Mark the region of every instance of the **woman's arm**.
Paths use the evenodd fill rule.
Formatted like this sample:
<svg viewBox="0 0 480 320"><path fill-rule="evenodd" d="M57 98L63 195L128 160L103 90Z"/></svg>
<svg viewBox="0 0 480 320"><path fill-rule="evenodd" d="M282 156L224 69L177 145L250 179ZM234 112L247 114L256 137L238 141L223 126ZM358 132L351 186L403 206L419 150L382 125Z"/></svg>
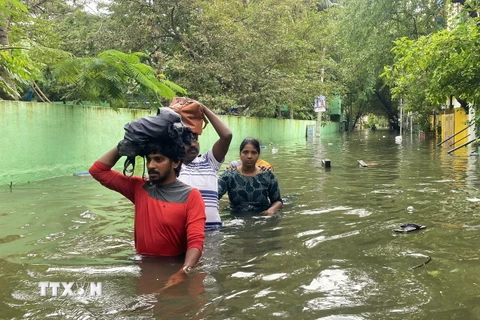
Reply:
<svg viewBox="0 0 480 320"><path fill-rule="evenodd" d="M275 214L281 207L282 209L283 203L280 201L275 201L268 209L262 212L261 211L261 215L271 216Z"/></svg>
<svg viewBox="0 0 480 320"><path fill-rule="evenodd" d="M220 199L222 198L224 194L228 192L228 184L229 178L231 175L231 170L227 170L221 174L218 180L218 199Z"/></svg>
<svg viewBox="0 0 480 320"><path fill-rule="evenodd" d="M271 177L269 185L269 196L270 202L271 204L269 208L261 213L263 215L274 215L279 209L283 207L283 201L281 197L280 190L277 179L273 172L269 171L269 173Z"/></svg>

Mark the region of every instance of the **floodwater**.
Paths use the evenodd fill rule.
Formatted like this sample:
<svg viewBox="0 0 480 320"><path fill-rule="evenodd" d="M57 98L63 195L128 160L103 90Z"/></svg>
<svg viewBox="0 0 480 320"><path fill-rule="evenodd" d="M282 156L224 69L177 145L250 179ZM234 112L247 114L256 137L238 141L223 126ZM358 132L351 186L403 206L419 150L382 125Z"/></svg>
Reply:
<svg viewBox="0 0 480 320"><path fill-rule="evenodd" d="M187 281L177 286L162 290L166 280L180 265L174 261L140 260L133 252L133 206L119 195L104 188L92 179L69 176L0 189L0 319L333 319L346 320L379 319L480 319L480 257L478 247L480 236L480 196L477 158L465 150L453 155L447 155L448 147L437 148L435 139L423 141L407 135L399 145L391 133L379 130L327 136L320 139L276 142L262 150L261 157L274 165L286 203L279 217L270 218L248 217L232 217L226 210L227 200L220 201L226 227L222 231L208 234L203 259ZM60 287L55 297L50 288L41 296L40 282L66 282L71 290ZM404 234L393 232L404 223L426 225L426 229ZM226 162L236 159L238 146L232 146ZM358 167L357 159L376 165L366 168ZM330 158L332 169L325 169L320 162Z"/></svg>

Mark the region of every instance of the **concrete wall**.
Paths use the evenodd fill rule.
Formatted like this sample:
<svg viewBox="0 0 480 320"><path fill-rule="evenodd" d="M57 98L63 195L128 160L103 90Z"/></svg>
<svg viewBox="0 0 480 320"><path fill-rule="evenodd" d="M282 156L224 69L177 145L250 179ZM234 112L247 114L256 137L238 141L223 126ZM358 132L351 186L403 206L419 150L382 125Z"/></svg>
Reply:
<svg viewBox="0 0 480 320"><path fill-rule="evenodd" d="M0 160L0 185L15 184L72 174L79 171L86 171L93 162L109 149L117 145L124 135L123 126L134 119L156 113L145 110L122 109L118 112L102 107L89 107L29 102L0 101L0 142L2 153ZM238 146L245 137L250 136L257 138L264 144L273 143L305 137L307 124L315 124L315 121L305 121L284 119L254 118L227 116L220 117L229 127L235 135L229 152L238 153ZM200 139L202 153L217 140L217 134L209 123ZM331 131L329 126L322 128L322 133ZM332 131L336 130L333 123Z"/></svg>
<svg viewBox="0 0 480 320"><path fill-rule="evenodd" d="M341 131L341 123L339 122L330 122L330 121L325 124L325 125L321 127L320 133L323 137L323 135L338 133Z"/></svg>

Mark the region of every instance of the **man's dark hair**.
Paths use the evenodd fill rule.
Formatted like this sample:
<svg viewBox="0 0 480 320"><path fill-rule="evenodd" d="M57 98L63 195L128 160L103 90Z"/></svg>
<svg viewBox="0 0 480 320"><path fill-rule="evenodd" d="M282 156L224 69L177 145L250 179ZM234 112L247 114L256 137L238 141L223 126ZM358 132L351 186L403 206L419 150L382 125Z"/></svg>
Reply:
<svg viewBox="0 0 480 320"><path fill-rule="evenodd" d="M156 142L151 142L146 145L144 149L144 155L145 157L151 154L161 154L173 161L180 161L179 166L175 169L175 173L177 177L179 176L183 159L185 155L185 150L184 146L174 143L162 141L158 141Z"/></svg>

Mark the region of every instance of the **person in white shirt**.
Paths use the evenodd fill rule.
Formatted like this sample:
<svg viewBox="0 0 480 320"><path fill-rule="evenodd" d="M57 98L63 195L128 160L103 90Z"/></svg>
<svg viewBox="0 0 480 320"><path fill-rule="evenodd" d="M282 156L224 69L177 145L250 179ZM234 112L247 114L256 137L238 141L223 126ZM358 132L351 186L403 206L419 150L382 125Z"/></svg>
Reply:
<svg viewBox="0 0 480 320"><path fill-rule="evenodd" d="M186 147L186 152L178 179L183 182L199 190L205 203L206 213L206 219L205 230L214 230L222 227L222 222L219 213L218 186L218 173L228 151L232 138L232 133L230 129L210 110L203 105L203 112L217 133L219 138L214 144L206 153L199 155L198 132L195 132L195 128L191 128L194 132L194 139L191 145Z"/></svg>

